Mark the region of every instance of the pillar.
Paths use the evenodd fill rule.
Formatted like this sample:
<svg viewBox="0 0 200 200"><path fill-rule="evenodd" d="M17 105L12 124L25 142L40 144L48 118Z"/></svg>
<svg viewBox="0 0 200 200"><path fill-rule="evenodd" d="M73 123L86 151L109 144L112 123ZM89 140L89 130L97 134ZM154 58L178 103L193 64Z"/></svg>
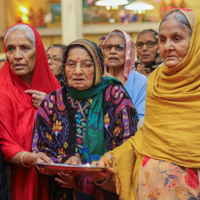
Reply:
<svg viewBox="0 0 200 200"><path fill-rule="evenodd" d="M6 0L0 0L0 31L5 31L7 27L6 26Z"/></svg>
<svg viewBox="0 0 200 200"><path fill-rule="evenodd" d="M73 41L77 39L82 39L83 37L82 31L83 23L83 14L82 8L83 10L82 1L83 0L61 0L61 23L62 43L67 45L68 44Z"/></svg>

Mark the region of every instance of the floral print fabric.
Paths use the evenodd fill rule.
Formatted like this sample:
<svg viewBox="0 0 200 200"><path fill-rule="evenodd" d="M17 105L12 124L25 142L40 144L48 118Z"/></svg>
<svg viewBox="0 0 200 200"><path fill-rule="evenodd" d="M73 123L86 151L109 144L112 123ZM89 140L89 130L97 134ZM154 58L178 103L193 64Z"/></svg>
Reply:
<svg viewBox="0 0 200 200"><path fill-rule="evenodd" d="M200 200L200 193L199 182L197 173L197 169L192 169L181 167L177 165L159 160L155 160L148 157L144 157L141 168L139 177L139 181L137 193L137 200Z"/></svg>

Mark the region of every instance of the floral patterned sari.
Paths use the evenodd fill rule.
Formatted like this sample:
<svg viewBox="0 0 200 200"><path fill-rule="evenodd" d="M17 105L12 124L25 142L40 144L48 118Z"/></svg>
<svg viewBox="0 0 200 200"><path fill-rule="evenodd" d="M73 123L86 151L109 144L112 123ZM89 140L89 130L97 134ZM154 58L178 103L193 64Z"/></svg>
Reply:
<svg viewBox="0 0 200 200"><path fill-rule="evenodd" d="M152 200L169 200L167 199L174 200L195 200L200 199L200 193L199 182L197 173L196 169L185 168L177 165L159 160L152 159L146 156L143 160L139 178L138 190L136 199L139 200L149 199Z"/></svg>

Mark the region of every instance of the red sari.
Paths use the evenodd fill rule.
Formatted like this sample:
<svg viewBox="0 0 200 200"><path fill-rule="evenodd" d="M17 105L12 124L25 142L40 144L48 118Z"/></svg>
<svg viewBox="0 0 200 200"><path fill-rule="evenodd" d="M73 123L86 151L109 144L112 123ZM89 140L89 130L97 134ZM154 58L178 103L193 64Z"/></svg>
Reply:
<svg viewBox="0 0 200 200"><path fill-rule="evenodd" d="M4 161L7 162L16 154L21 151L31 151L32 134L34 122L34 117L37 110L33 105L31 96L23 91L29 89L33 89L48 93L60 87L59 83L50 70L43 45L39 34L33 26L28 25L34 31L35 37L36 60L30 88L21 78L16 75L13 72L8 61L4 65L0 72L0 143ZM12 164L12 200L43 200L48 199L48 193L46 177L40 174L33 168L23 168ZM5 41L4 43L4 49L5 47Z"/></svg>

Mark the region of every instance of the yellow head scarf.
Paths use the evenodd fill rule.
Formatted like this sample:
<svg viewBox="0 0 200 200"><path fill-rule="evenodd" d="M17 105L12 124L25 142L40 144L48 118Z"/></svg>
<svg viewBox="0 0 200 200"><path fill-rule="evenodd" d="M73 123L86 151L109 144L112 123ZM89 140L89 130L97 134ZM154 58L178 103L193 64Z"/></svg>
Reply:
<svg viewBox="0 0 200 200"><path fill-rule="evenodd" d="M199 121L200 113L200 37L200 30L199 26L200 20L200 14L195 11L195 22L194 19L194 12L182 12L187 18L193 28L193 31L190 42L190 46L187 54L183 61L173 68L169 68L164 64L149 77L147 89L146 108L144 126L138 131L137 135L132 142L139 153L157 159L168 161L181 166L195 168L200 168L200 119ZM140 139L141 143L136 142Z"/></svg>
<svg viewBox="0 0 200 200"><path fill-rule="evenodd" d="M146 107L144 122L144 124L138 131L135 136L118 148L112 151L116 162L116 180L117 190L120 194L122 199L130 200L135 199L135 196L138 180L139 169L141 165L142 157L147 156L156 159L167 161L184 167L195 168L200 168L200 26L200 13L196 11L184 11L180 10L187 18L193 30L190 42L190 46L186 56L183 61L173 68L169 68L164 64L152 73L149 78L147 86Z"/></svg>

